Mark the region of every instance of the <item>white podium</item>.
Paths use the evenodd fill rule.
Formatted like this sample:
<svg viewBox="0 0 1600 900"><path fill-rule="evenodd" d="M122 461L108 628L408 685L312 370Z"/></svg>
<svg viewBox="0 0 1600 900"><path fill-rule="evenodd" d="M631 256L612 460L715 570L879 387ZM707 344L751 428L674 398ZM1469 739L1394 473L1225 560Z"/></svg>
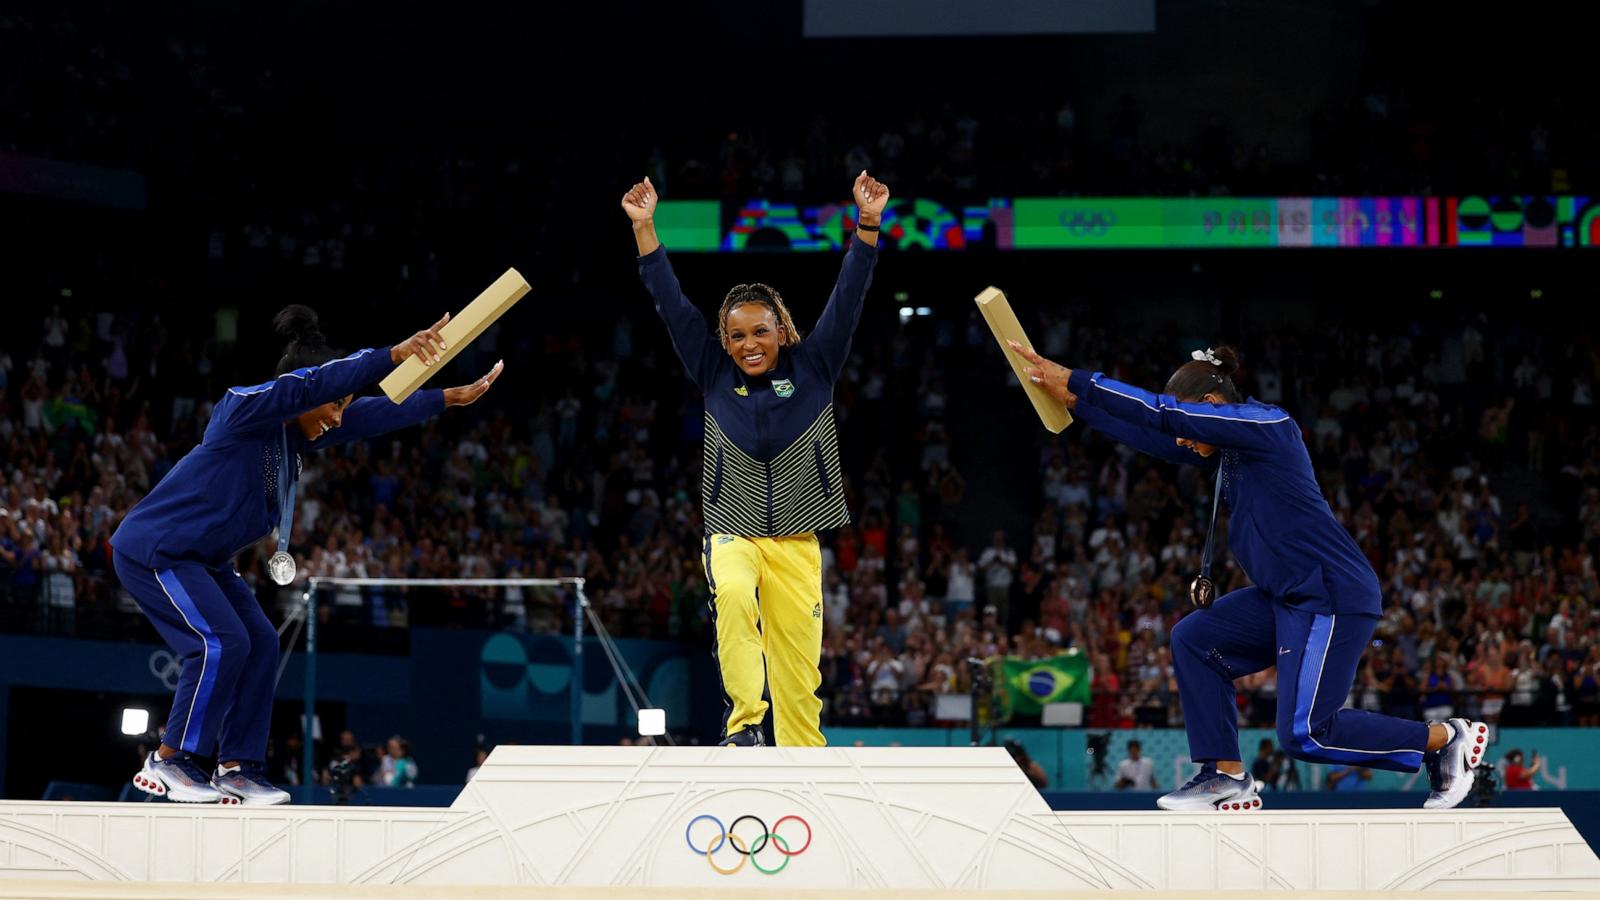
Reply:
<svg viewBox="0 0 1600 900"><path fill-rule="evenodd" d="M500 746L449 809L307 806L255 808L44 802L0 802L0 878L278 884L547 885L703 888L1146 890L1600 890L1600 862L1559 809L1272 811L1252 813L1053 813L1002 748L677 748Z"/></svg>

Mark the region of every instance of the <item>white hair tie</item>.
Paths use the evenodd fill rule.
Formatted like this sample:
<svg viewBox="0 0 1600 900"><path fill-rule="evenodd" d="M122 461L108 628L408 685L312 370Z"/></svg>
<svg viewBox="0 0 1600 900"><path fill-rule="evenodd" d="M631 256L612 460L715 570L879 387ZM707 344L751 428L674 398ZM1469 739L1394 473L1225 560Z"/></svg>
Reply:
<svg viewBox="0 0 1600 900"><path fill-rule="evenodd" d="M1222 362L1209 347L1207 350L1197 350L1192 352L1192 359L1199 361L1204 361L1218 367L1222 367Z"/></svg>

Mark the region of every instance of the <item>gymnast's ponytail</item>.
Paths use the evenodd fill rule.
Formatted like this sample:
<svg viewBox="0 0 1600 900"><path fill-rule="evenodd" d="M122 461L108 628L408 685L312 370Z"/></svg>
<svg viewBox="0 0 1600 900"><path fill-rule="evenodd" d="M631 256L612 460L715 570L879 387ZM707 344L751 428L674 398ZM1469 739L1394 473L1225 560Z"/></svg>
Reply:
<svg viewBox="0 0 1600 900"><path fill-rule="evenodd" d="M1237 352L1229 346L1222 346L1202 351L1195 351L1192 360L1183 364L1169 379L1164 392L1182 401L1197 402L1207 394L1215 394L1226 403L1240 403L1243 399L1234 382L1233 376L1240 368Z"/></svg>
<svg viewBox="0 0 1600 900"><path fill-rule="evenodd" d="M277 334L287 339L284 353L278 364L276 374L281 375L303 368L317 366L342 355L329 346L321 331L317 315L310 307L294 304L285 307L274 317L273 324Z"/></svg>

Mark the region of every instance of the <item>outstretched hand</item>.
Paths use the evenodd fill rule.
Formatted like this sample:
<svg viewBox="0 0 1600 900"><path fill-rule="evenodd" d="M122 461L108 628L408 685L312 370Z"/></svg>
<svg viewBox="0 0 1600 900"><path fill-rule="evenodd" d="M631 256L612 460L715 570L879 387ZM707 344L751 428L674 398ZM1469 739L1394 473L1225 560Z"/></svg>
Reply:
<svg viewBox="0 0 1600 900"><path fill-rule="evenodd" d="M655 189L648 176L642 181L637 183L624 194L621 204L624 211L636 225L652 221L658 204L658 197Z"/></svg>
<svg viewBox="0 0 1600 900"><path fill-rule="evenodd" d="M446 406L463 406L470 405L486 393L505 368L502 359L484 376L468 385L444 389L443 393Z"/></svg>
<svg viewBox="0 0 1600 900"><path fill-rule="evenodd" d="M398 365L409 357L415 355L427 366L431 366L441 359L441 355L448 347L439 331L451 320L448 311L439 321L402 342L396 344L390 349L391 363Z"/></svg>
<svg viewBox="0 0 1600 900"><path fill-rule="evenodd" d="M1032 364L1024 369L1024 374L1035 384L1045 389L1053 398L1062 403L1069 409L1075 408L1078 397L1069 390L1068 385L1072 370L1043 358L1030 347L1025 347L1015 341L1007 341L1010 348Z"/></svg>

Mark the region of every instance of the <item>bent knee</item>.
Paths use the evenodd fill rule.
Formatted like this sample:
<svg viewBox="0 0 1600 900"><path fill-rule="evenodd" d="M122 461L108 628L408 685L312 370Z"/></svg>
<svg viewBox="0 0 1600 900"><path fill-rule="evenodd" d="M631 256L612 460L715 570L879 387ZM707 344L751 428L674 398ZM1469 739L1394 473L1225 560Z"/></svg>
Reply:
<svg viewBox="0 0 1600 900"><path fill-rule="evenodd" d="M1174 649L1196 647L1197 632L1201 627L1197 616L1190 615L1183 618L1172 627L1169 636L1169 644Z"/></svg>
<svg viewBox="0 0 1600 900"><path fill-rule="evenodd" d="M1280 746L1289 757L1299 761L1311 763L1324 763L1333 761L1316 740L1318 729L1314 727L1310 729L1297 728L1292 725L1280 725L1277 729L1277 738Z"/></svg>
<svg viewBox="0 0 1600 900"><path fill-rule="evenodd" d="M223 665L240 664L250 655L255 647L264 642L254 639L246 630L233 631L217 631L214 636L218 647ZM271 646L276 647L275 640Z"/></svg>

